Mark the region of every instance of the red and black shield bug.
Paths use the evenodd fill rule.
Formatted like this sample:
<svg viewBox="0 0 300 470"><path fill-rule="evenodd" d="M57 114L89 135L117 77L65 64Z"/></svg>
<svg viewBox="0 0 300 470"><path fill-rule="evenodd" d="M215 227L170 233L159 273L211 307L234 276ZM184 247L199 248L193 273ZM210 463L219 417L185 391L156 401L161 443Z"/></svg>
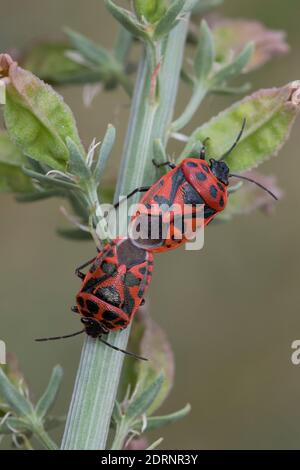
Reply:
<svg viewBox="0 0 300 470"><path fill-rule="evenodd" d="M114 349L139 358L144 359L132 353L119 349L102 339L102 335L108 334L110 331L124 329L129 325L139 307L143 302L144 296L151 281L153 268L153 254L134 245L128 237L112 241L94 258L76 269L76 273L82 280L82 285L76 297L76 306L71 309L80 314L84 329L75 333L58 337L42 338L36 341L45 341L70 337L85 332L91 337L96 338ZM91 264L89 271L85 275L81 270Z"/></svg>
<svg viewBox="0 0 300 470"><path fill-rule="evenodd" d="M181 218L176 217L175 211L170 219L170 214L159 209L161 204L171 207L175 204L182 209L180 214L184 213L185 206L192 207L191 215L193 232L202 225L206 226L226 207L228 194L227 189L230 177L241 178L257 185L269 193L274 199L278 199L273 193L259 183L247 177L230 173L230 169L224 161L238 143L244 131L246 120L244 120L240 131L235 141L229 150L218 160L212 158L207 161L205 147L201 151L199 157L193 157L187 158L177 165L168 161L160 164L154 163L157 167L168 165L171 169L152 186L148 188L142 187L135 190L129 196L138 191L147 191L140 200L140 207L137 213L132 217L132 223L137 224L141 223L141 217L149 217L147 218L160 217L160 224L168 223L167 236L152 240L148 238L135 241L137 245L153 252L161 252L176 248L186 242L184 226ZM200 212L196 209L200 204L205 209Z"/></svg>

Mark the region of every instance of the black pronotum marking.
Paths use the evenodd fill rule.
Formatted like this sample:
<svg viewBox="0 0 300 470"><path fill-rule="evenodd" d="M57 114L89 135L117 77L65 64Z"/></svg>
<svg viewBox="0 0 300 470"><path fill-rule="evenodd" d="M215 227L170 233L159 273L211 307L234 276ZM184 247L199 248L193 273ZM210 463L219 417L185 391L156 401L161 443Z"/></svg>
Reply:
<svg viewBox="0 0 300 470"><path fill-rule="evenodd" d="M204 204L204 201L198 192L194 187L189 184L184 184L183 188L184 194L184 203L186 204L195 205L200 204ZM206 179L206 176L202 173L205 177Z"/></svg>
<svg viewBox="0 0 300 470"><path fill-rule="evenodd" d="M109 286L103 287L98 289L96 293L97 297L110 304L114 306L119 306L121 302L120 294L119 293L115 286L111 285Z"/></svg>

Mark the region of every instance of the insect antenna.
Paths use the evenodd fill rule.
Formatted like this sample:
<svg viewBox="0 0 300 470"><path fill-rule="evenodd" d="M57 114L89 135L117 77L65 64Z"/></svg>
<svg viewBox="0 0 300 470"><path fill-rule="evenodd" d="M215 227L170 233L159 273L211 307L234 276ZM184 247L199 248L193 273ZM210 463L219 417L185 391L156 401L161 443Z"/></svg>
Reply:
<svg viewBox="0 0 300 470"><path fill-rule="evenodd" d="M233 150L236 147L242 136L246 125L246 118L244 118L242 124L241 130L240 130L238 135L237 135L236 139L232 145L229 149L230 150L226 151L218 161L221 161L225 159Z"/></svg>
<svg viewBox="0 0 300 470"><path fill-rule="evenodd" d="M68 338L75 336L76 336L85 332L85 329L83 329L79 331L71 334L60 336L55 337L41 338L35 339L35 341L40 342L47 341L58 340Z"/></svg>
<svg viewBox="0 0 300 470"><path fill-rule="evenodd" d="M265 191L272 197L276 200L278 200L278 197L271 191L263 185L260 183L248 177L234 174L229 174L229 177L234 177L236 178L245 180L252 183L256 185Z"/></svg>
<svg viewBox="0 0 300 470"><path fill-rule="evenodd" d="M145 358L137 355L134 353L118 348L99 337L99 340L106 345L117 351L119 351L127 355L135 358L141 360L147 361L149 360Z"/></svg>

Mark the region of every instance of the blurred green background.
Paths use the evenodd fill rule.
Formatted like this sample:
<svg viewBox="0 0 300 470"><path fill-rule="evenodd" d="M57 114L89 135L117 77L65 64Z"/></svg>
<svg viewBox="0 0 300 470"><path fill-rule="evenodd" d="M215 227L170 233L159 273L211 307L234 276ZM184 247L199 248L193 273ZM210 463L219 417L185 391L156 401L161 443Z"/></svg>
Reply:
<svg viewBox="0 0 300 470"><path fill-rule="evenodd" d="M174 251L157 257L153 282L150 290L152 315L167 331L176 356L176 378L174 388L162 411L169 412L191 402L192 412L186 419L150 437L164 436L163 449L233 449L266 448L277 449L300 448L299 420L300 368L291 364L291 341L300 338L299 289L300 258L299 253L299 159L300 137L298 120L291 137L278 157L268 162L261 170L277 175L285 196L270 218L259 213L237 218L227 224L211 226L206 232L205 249L199 252ZM64 368L65 376L55 413L62 414L67 411L83 338L63 342L35 344L32 338L73 331L78 327L78 319L69 311L79 284L73 273L75 266L92 256L95 250L91 243L69 242L57 236L54 229L66 223L59 211L60 201L54 200L27 205L16 203L11 195L1 195L0 213L1 279L1 315L0 338L6 341L8 350L16 352L34 394L38 396L46 386L52 367L59 362ZM109 47L112 43L117 27L100 0L22 0L1 0L0 52L18 48L28 48L41 38L55 40L62 37L62 26L69 25ZM250 76L254 89L281 85L300 78L299 48L300 44L299 15L299 1L263 0L226 0L219 11L228 16L260 19L269 27L287 30L291 53L273 61ZM74 111L83 140L87 146L94 137L101 138L109 121L118 129L117 145L108 172L110 177L116 176L128 117L128 99L122 91L98 95L89 110L82 106L82 88L73 86L59 89ZM230 98L212 97L207 99L190 127L190 130L230 104ZM188 89L182 88L178 105L181 109L188 96ZM59 439L62 429L53 435Z"/></svg>

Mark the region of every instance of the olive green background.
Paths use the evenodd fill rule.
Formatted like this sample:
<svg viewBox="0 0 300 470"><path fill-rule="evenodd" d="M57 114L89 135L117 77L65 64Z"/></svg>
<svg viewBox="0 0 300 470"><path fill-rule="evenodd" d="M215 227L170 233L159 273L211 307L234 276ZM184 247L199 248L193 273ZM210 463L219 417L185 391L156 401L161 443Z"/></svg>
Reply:
<svg viewBox="0 0 300 470"><path fill-rule="evenodd" d="M193 410L186 419L154 434L150 438L164 436L163 449L300 448L300 366L291 365L291 342L300 337L299 298L299 173L300 123L299 119L290 138L278 157L265 164L262 171L276 175L285 194L271 218L259 213L237 218L229 223L210 227L206 232L205 249L199 252L187 252L180 250L157 256L154 277L150 291L152 316L166 329L176 355L176 378L173 390L162 411L171 412L190 402ZM0 338L5 340L8 349L17 353L23 370L36 398L44 390L53 366L60 362L65 372L63 386L54 412L61 415L67 411L83 338L61 342L40 344L33 342L33 338L72 331L78 329L78 319L69 311L79 284L73 273L75 266L94 254L93 244L67 241L55 235L56 228L66 224L59 210L61 201L55 200L27 205L16 203L11 195L1 195L0 212L1 279L0 296L1 313ZM1 0L0 48L3 52L16 48L27 48L40 38L55 39L62 37L62 26L67 25L88 35L108 47L112 44L117 27L100 0ZM220 11L229 16L261 19L270 27L286 30L292 50L288 55L273 61L250 75L254 89L281 85L300 77L299 51L300 41L298 0L263 0L226 0ZM128 117L128 97L120 90L115 93L99 94L89 110L82 106L82 88L73 86L59 89L74 111L83 140L87 146L94 137L101 138L109 121L117 127L118 139L108 170L108 177L113 178L117 174L123 139ZM230 104L231 98L208 98L191 125L190 130ZM184 87L180 94L177 113L185 104L189 91ZM56 439L60 438L61 430L53 434ZM180 152L180 146L173 146L174 151Z"/></svg>

